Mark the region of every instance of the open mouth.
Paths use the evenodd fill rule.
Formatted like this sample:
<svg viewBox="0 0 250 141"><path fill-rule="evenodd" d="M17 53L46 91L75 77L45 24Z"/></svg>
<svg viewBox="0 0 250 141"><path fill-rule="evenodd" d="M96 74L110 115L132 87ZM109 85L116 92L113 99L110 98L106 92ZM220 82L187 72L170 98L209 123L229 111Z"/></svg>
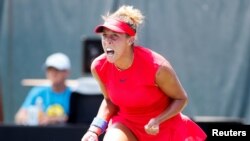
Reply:
<svg viewBox="0 0 250 141"><path fill-rule="evenodd" d="M114 50L110 48L107 48L106 51L107 55L114 55Z"/></svg>

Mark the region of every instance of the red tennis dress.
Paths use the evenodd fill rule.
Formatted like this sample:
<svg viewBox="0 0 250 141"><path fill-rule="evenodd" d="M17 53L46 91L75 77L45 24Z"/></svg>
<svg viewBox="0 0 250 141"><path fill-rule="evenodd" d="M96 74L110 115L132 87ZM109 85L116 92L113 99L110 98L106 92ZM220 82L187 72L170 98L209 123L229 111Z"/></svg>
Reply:
<svg viewBox="0 0 250 141"><path fill-rule="evenodd" d="M169 99L155 84L155 76L156 72L160 65L166 60L160 55L146 48L137 46L134 49L134 58L133 63L130 68L121 71L116 68L113 64L108 62L104 54L96 58L97 63L95 64L95 68L99 77L105 86L107 90L110 99L113 103L119 107L119 111L116 115L112 117L112 123L119 122L123 124L129 128L137 138L138 141L204 141L206 138L206 134L199 126L186 116L180 113L168 120L160 124L160 132L156 135L150 135L145 132L144 127L149 121L150 119L155 117L164 111L168 107L169 103Z"/></svg>

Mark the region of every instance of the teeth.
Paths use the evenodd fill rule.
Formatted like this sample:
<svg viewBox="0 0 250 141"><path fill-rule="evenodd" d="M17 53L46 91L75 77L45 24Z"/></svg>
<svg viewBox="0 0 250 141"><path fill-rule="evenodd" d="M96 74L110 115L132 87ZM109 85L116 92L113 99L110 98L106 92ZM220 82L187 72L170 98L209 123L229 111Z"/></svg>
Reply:
<svg viewBox="0 0 250 141"><path fill-rule="evenodd" d="M110 48L105 49L108 51L112 51L112 49Z"/></svg>
<svg viewBox="0 0 250 141"><path fill-rule="evenodd" d="M114 50L110 48L107 48L106 50L107 54L112 55L114 54Z"/></svg>

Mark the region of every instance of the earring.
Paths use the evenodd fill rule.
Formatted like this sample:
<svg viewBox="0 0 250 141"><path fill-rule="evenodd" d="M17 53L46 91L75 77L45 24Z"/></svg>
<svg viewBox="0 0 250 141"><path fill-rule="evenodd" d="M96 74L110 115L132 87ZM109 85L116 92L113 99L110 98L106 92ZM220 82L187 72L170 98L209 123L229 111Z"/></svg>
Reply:
<svg viewBox="0 0 250 141"><path fill-rule="evenodd" d="M133 43L133 41L129 41L129 45L132 45Z"/></svg>

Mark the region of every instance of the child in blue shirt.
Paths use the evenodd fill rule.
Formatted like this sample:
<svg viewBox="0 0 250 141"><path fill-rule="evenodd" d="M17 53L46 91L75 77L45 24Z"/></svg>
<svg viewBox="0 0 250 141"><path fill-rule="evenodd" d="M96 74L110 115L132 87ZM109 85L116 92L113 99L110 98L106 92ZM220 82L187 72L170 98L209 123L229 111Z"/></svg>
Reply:
<svg viewBox="0 0 250 141"><path fill-rule="evenodd" d="M65 54L61 53L56 53L51 55L47 58L45 62L46 72L46 77L50 82L51 86L37 86L31 89L29 93L21 107L18 111L15 117L15 123L18 124L27 125L31 124L30 121L31 111L30 109L38 104L39 104L39 108L37 114L37 120L36 125L45 125L59 123L63 123L67 121L69 112L70 98L72 92L70 88L66 84L66 80L69 76L70 72L70 60Z"/></svg>

